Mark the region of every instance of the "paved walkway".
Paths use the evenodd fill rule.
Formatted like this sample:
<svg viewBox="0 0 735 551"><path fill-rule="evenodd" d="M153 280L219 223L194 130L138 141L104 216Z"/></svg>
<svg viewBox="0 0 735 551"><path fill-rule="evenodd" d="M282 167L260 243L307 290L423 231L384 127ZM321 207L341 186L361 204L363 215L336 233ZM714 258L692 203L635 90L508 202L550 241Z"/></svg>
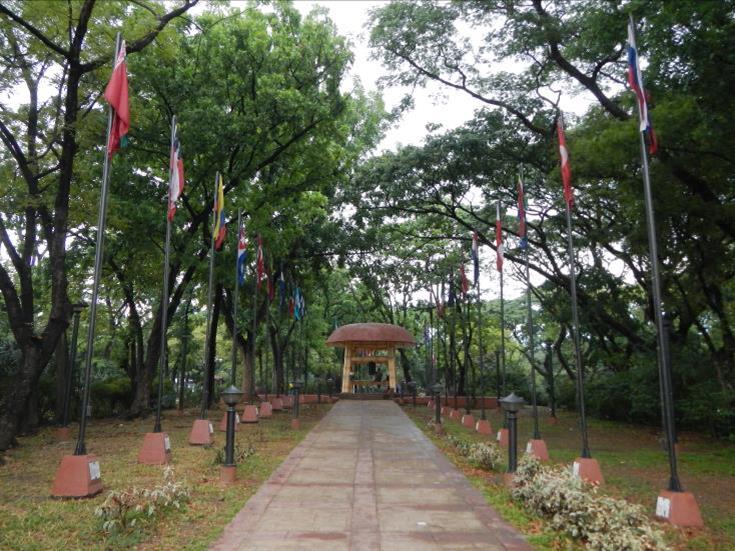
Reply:
<svg viewBox="0 0 735 551"><path fill-rule="evenodd" d="M392 401L339 401L234 518L212 550L379 550L424 551L446 549L523 550L532 549L513 528L504 523L466 479Z"/></svg>

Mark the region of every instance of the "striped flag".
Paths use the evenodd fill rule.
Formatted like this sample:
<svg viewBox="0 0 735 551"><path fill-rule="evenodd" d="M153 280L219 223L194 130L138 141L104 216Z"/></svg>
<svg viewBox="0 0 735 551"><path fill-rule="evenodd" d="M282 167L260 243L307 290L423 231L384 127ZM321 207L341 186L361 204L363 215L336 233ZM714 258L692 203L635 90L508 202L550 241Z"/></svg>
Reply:
<svg viewBox="0 0 735 551"><path fill-rule="evenodd" d="M215 250L220 250L225 239L226 233L226 227L224 205L224 191L223 180L221 174L218 174L217 198L214 206L216 223L214 232L215 238Z"/></svg>
<svg viewBox="0 0 735 551"><path fill-rule="evenodd" d="M244 227L241 227L238 241L237 262L237 282L238 286L242 286L245 282L246 276L247 248L247 240Z"/></svg>
<svg viewBox="0 0 735 551"><path fill-rule="evenodd" d="M460 279L461 291L464 298L469 291L470 286L469 281L466 275L464 263L460 263L459 271L460 273Z"/></svg>
<svg viewBox="0 0 735 551"><path fill-rule="evenodd" d="M472 237L472 243L471 252L473 264L473 271L474 285L478 284L480 272L479 259L479 241L477 232L473 230Z"/></svg>
<svg viewBox="0 0 735 551"><path fill-rule="evenodd" d="M104 97L114 110L111 129L108 137L107 150L108 157L112 158L113 154L126 145L127 135L130 125L129 100L129 93L126 63L126 43L122 40L115 62L113 72L104 92Z"/></svg>
<svg viewBox="0 0 735 551"><path fill-rule="evenodd" d="M573 191L571 185L571 170L569 162L569 157L564 130L563 117L561 114L557 122L557 131L561 164L560 166L565 200L570 209L574 206L574 200Z"/></svg>
<svg viewBox="0 0 735 551"><path fill-rule="evenodd" d="M170 159L170 175L168 205L168 220L172 221L176 211L176 203L183 191L185 182L184 175L184 167L181 152L180 142L178 134L178 125L174 125L173 134L173 141Z"/></svg>
<svg viewBox="0 0 735 551"><path fill-rule="evenodd" d="M279 285L280 305L281 310L283 310L285 306L286 302L286 284L283 263L281 263L279 278L278 285Z"/></svg>
<svg viewBox="0 0 735 551"><path fill-rule="evenodd" d="M498 201L496 205L496 266L498 272L502 272L503 268L503 263L504 255L503 250L502 229L502 225L500 217L500 202Z"/></svg>
<svg viewBox="0 0 735 551"><path fill-rule="evenodd" d="M520 174L518 177L518 212L519 226L518 233L520 240L520 248L525 250L528 246L528 243L526 231L526 220L525 203L523 182Z"/></svg>
<svg viewBox="0 0 735 551"><path fill-rule="evenodd" d="M639 129L643 134L648 147L648 151L652 155L656 154L658 145L656 137L651 123L649 118L648 107L648 96L644 88L635 39L635 31L633 21L631 16L628 26L628 82L631 88L635 93L637 98L639 118Z"/></svg>

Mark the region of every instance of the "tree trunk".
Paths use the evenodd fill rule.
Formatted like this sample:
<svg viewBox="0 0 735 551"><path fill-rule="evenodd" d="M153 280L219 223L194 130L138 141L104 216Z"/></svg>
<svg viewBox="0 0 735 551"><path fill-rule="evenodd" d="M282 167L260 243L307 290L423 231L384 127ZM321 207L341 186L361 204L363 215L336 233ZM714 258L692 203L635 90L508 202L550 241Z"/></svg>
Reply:
<svg viewBox="0 0 735 551"><path fill-rule="evenodd" d="M66 331L59 338L55 352L56 377L55 378L55 400L54 409L55 413L54 417L57 425L61 425L63 419L65 396L66 394L67 382L71 374L70 366L68 361L69 355Z"/></svg>

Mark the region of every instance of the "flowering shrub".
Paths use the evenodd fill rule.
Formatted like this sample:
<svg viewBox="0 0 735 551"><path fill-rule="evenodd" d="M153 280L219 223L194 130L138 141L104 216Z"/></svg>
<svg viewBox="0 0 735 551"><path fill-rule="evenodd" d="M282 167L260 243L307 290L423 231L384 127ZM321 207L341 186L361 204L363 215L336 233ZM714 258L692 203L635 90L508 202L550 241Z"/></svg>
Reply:
<svg viewBox="0 0 735 551"><path fill-rule="evenodd" d="M256 453L256 449L254 445L250 440L242 446L236 442L234 448L234 463L241 463ZM213 461L214 465L221 465L225 464L225 456L226 458L225 446L217 449Z"/></svg>
<svg viewBox="0 0 735 551"><path fill-rule="evenodd" d="M494 470L502 461L502 455L498 447L494 443L476 442L468 441L448 434L447 439L454 448L458 454L466 458L476 466L485 470Z"/></svg>
<svg viewBox="0 0 735 551"><path fill-rule="evenodd" d="M125 531L134 527L171 508L179 508L190 499L190 490L182 483L175 480L173 467L167 465L163 470L163 483L152 488L133 488L122 491L110 491L102 505L95 509L95 515L103 520L102 529L108 533Z"/></svg>
<svg viewBox="0 0 735 551"><path fill-rule="evenodd" d="M628 503L624 500L598 494L597 487L587 484L573 475L570 469L562 467L544 466L533 456L527 455L521 460L514 479L515 486L512 491L512 497L534 512L549 519L552 527L565 532L576 538L585 540L588 548L601 551L649 551L666 549L661 532L653 526L641 506Z"/></svg>

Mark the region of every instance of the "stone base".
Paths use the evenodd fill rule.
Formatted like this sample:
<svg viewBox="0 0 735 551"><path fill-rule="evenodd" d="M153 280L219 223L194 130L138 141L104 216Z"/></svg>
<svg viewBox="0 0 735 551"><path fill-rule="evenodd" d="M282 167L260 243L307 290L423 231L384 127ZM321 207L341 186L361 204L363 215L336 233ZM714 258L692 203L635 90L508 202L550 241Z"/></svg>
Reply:
<svg viewBox="0 0 735 551"><path fill-rule="evenodd" d="M442 424L434 424L434 428L435 434L439 435L443 435L445 432L445 430Z"/></svg>
<svg viewBox="0 0 735 551"><path fill-rule="evenodd" d="M434 407L434 403L433 400L429 400L427 403L427 408L430 409Z"/></svg>
<svg viewBox="0 0 735 551"><path fill-rule="evenodd" d="M483 420L481 419L476 422L475 427L475 431L480 434L485 435L492 435L492 428L490 423L488 419Z"/></svg>
<svg viewBox="0 0 735 551"><path fill-rule="evenodd" d="M220 422L218 429L221 432L226 432L227 428L227 413L226 410ZM239 426L242 421L238 413L235 413L235 431L239 431Z"/></svg>
<svg viewBox="0 0 735 551"><path fill-rule="evenodd" d="M441 406L440 410L440 414L445 417L448 413L452 409L447 406Z"/></svg>
<svg viewBox="0 0 735 551"><path fill-rule="evenodd" d="M460 413L459 411L455 409L451 409L449 413L449 419L452 420L456 421L460 421Z"/></svg>
<svg viewBox="0 0 735 551"><path fill-rule="evenodd" d="M691 492L675 492L667 490L662 490L658 497L656 505L656 517L669 523L676 526L689 527L703 527L704 523L698 505L694 496Z"/></svg>
<svg viewBox="0 0 735 551"><path fill-rule="evenodd" d="M536 457L539 461L548 461L549 459L548 450L545 441L542 439L532 439L527 442L525 453Z"/></svg>
<svg viewBox="0 0 735 551"><path fill-rule="evenodd" d="M95 496L103 490L98 459L93 455L66 455L62 459L54 480L51 495L60 498L79 498Z"/></svg>
<svg viewBox="0 0 735 551"><path fill-rule="evenodd" d="M301 427L300 423L300 419L296 418L293 418L291 421L291 429L294 430L299 430Z"/></svg>
<svg viewBox="0 0 735 551"><path fill-rule="evenodd" d="M264 402L260 404L258 415L261 418L271 418L273 411L271 402Z"/></svg>
<svg viewBox="0 0 735 551"><path fill-rule="evenodd" d="M197 445L210 446L213 442L213 428L211 422L207 420L198 419L194 421L189 438L189 445Z"/></svg>
<svg viewBox="0 0 735 551"><path fill-rule="evenodd" d="M512 490L516 485L514 478L515 477L515 473L513 473L507 472L503 474L503 483L505 487L509 490Z"/></svg>
<svg viewBox="0 0 735 551"><path fill-rule="evenodd" d="M243 410L243 414L241 422L244 423L258 423L259 419L258 408L254 405L246 405Z"/></svg>
<svg viewBox="0 0 735 551"><path fill-rule="evenodd" d="M467 427L465 428L473 429L475 425L475 421L473 415L469 414L466 414L462 416L461 421L462 426Z"/></svg>
<svg viewBox="0 0 735 551"><path fill-rule="evenodd" d="M221 466L220 471L220 482L228 485L234 483L236 480L236 466Z"/></svg>
<svg viewBox="0 0 735 551"><path fill-rule="evenodd" d="M604 478L597 460L593 458L584 458L578 457L573 464L573 471L574 475L591 484L600 485L604 484Z"/></svg>
<svg viewBox="0 0 735 551"><path fill-rule="evenodd" d="M283 409L291 409L293 404L293 396L289 395L288 396L284 396L282 399L282 405Z"/></svg>
<svg viewBox="0 0 735 551"><path fill-rule="evenodd" d="M283 409L283 402L282 398L278 397L274 398L273 397L270 401L272 407L272 411L282 411Z"/></svg>
<svg viewBox="0 0 735 551"><path fill-rule="evenodd" d="M509 429L505 428L500 428L496 435L496 441L499 446L506 448L509 446Z"/></svg>
<svg viewBox="0 0 735 551"><path fill-rule="evenodd" d="M71 440L71 430L68 426L66 427L58 427L55 431L55 436L56 440L60 442L67 441Z"/></svg>
<svg viewBox="0 0 735 551"><path fill-rule="evenodd" d="M553 425L557 425L559 422L558 418L556 417L551 417L547 418L547 423Z"/></svg>
<svg viewBox="0 0 735 551"><path fill-rule="evenodd" d="M166 432L154 433L145 433L143 444L139 452L138 459L139 463L151 465L160 465L169 463L171 459L171 449L170 440Z"/></svg>

